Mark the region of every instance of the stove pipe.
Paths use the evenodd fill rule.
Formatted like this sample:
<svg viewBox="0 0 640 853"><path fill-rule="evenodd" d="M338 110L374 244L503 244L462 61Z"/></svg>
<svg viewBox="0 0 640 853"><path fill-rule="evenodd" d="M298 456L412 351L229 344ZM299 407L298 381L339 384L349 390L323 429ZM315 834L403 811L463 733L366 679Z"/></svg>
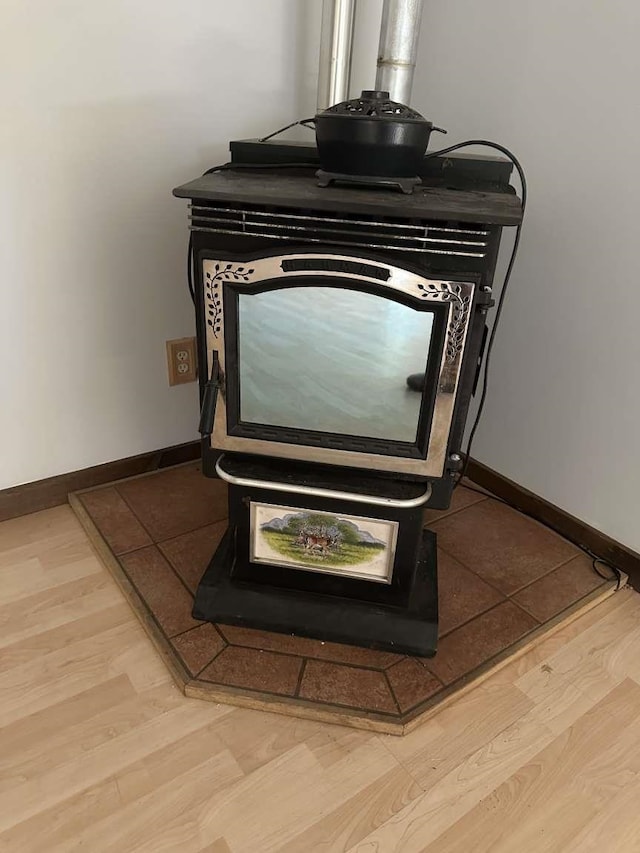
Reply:
<svg viewBox="0 0 640 853"><path fill-rule="evenodd" d="M384 0L380 36L375 87L378 90L388 91L392 100L405 104L410 104L423 4L423 0Z"/></svg>
<svg viewBox="0 0 640 853"><path fill-rule="evenodd" d="M353 26L355 10L355 0L323 0L317 102L317 110L321 111L332 105L348 99L353 37Z"/></svg>

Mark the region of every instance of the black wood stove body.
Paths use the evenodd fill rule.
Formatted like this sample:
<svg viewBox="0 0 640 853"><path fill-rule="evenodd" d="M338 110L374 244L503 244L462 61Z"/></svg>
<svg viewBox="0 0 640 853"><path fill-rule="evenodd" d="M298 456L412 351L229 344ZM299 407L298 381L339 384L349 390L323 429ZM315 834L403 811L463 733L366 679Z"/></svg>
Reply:
<svg viewBox="0 0 640 853"><path fill-rule="evenodd" d="M436 653L438 610L435 534L422 528L424 508L447 508L459 466L464 424L479 369L502 227L520 223L520 202L509 187L510 164L500 160L466 157L426 160L422 189L409 196L387 190L318 186L314 168L241 168L245 164L311 161L315 151L309 147L232 142L233 161L240 167L207 175L173 191L189 200L200 375L202 454L204 475L221 477L229 483L229 527L199 585L193 610L196 618L422 655ZM423 393L407 389L404 379L411 373L425 374Z"/></svg>

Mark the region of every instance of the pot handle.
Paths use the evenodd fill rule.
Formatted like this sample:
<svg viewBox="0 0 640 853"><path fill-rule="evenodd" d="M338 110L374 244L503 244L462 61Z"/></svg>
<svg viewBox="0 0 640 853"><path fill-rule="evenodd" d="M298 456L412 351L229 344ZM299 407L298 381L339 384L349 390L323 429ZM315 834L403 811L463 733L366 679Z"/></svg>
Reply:
<svg viewBox="0 0 640 853"><path fill-rule="evenodd" d="M448 132L447 130L439 127L433 126L432 128L432 132L438 132L443 134L447 134Z"/></svg>

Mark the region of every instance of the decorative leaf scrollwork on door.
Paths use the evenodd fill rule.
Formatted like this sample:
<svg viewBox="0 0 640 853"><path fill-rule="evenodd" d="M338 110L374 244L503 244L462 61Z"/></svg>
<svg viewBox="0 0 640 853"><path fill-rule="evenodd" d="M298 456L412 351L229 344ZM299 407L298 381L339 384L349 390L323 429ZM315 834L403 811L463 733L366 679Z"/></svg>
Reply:
<svg viewBox="0 0 640 853"><path fill-rule="evenodd" d="M250 280L254 272L254 268L249 268L244 265L238 265L231 263L216 262L213 266L213 272L206 271L205 284L207 324L211 327L214 338L220 337L222 321L222 281L242 281L246 282Z"/></svg>
<svg viewBox="0 0 640 853"><path fill-rule="evenodd" d="M421 297L428 300L452 304L452 316L447 330L446 355L446 362L455 362L462 351L471 301L470 295L463 293L463 288L458 284L447 282L432 282L425 285L419 283L418 287L421 292Z"/></svg>

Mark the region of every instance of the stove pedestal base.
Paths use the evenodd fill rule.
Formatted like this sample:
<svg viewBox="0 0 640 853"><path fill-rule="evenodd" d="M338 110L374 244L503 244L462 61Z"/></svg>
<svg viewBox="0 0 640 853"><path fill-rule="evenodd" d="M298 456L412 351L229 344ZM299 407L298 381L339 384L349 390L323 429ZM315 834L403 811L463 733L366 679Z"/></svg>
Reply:
<svg viewBox="0 0 640 853"><path fill-rule="evenodd" d="M355 476L335 468L236 455L219 458L216 472L229 483L229 527L197 589L193 612L195 618L383 650L426 656L436 653L438 621L436 535L423 529L424 505L431 493L429 484L398 481L372 473Z"/></svg>
<svg viewBox="0 0 640 853"><path fill-rule="evenodd" d="M243 626L400 653L429 657L435 655L438 633L436 536L432 531L424 530L414 577L414 587L408 607L391 606L336 596L275 587L265 584L234 580L235 550L235 530L229 527L198 587L193 610L194 619Z"/></svg>

